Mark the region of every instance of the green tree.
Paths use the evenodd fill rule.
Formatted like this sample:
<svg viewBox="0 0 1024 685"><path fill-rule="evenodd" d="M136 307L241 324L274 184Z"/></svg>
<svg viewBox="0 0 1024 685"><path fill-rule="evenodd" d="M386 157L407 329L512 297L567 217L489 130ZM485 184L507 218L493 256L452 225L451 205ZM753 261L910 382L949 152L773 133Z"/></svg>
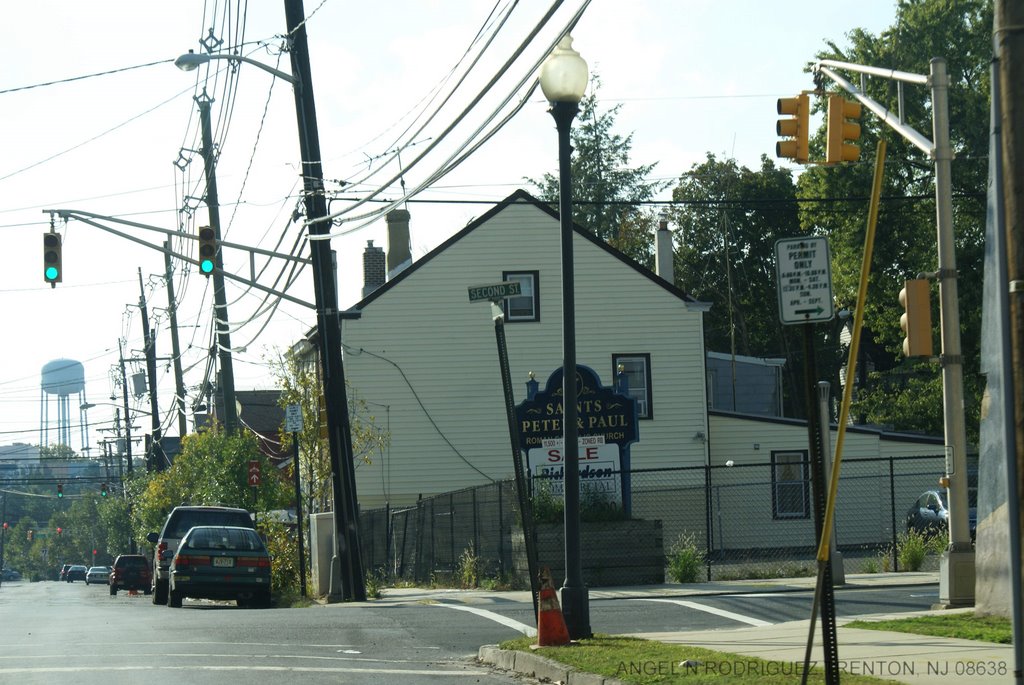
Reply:
<svg viewBox="0 0 1024 685"><path fill-rule="evenodd" d="M181 451L170 468L149 477L134 504L132 515L136 539L144 539L147 532L159 530L173 507L184 504L214 504L243 508L256 513L258 518L270 511L286 507L290 500L291 486L259 451L257 438L254 433L227 434L215 423L210 429L188 435L183 438ZM249 460L260 461L262 477L259 487L253 488L247 484Z"/></svg>
<svg viewBox="0 0 1024 685"><path fill-rule="evenodd" d="M864 308L865 324L892 353L871 360L877 370L861 393L854 413L863 413L870 422L917 429L936 435L942 432L940 367L902 359L897 295L905 279L937 268L933 162L869 112L862 117L861 163L833 167L810 167L798 180L800 198L827 198L827 202L801 203L800 218L804 230L829 236L833 259L833 283L838 306L854 308L877 140L884 137L888 143L883 192L874 251L873 271ZM927 74L931 57L944 56L950 80L949 98L950 134L955 156L952 171L955 232L968 439L976 442L980 387L977 382L980 332L981 289L962 285L982 282L989 98L989 62L991 55L992 2L988 0L903 0L897 4L896 23L876 36L860 28L848 33L849 45L845 50L832 41L817 57ZM932 139L930 89L906 85L903 90L903 115L908 125ZM865 93L895 112L900 98L893 81L870 77ZM812 144L812 157L823 158L824 130L819 131ZM939 316L932 316L937 329Z"/></svg>
<svg viewBox="0 0 1024 685"><path fill-rule="evenodd" d="M47 446L41 446L39 449L39 456L41 461L52 460L60 460L75 459L79 456L72 448L67 445L61 444L55 444Z"/></svg>
<svg viewBox="0 0 1024 685"><path fill-rule="evenodd" d="M642 205L668 184L647 180L656 163L630 167L632 134L623 136L612 131L622 104L603 109L598 94L601 84L599 75L593 74L590 91L580 102L580 110L571 128L570 137L574 152L571 162L574 222L650 267L655 221L654 213L643 211ZM540 180L526 179L540 190L540 198L557 206L559 195L559 174L546 173Z"/></svg>
<svg viewBox="0 0 1024 685"><path fill-rule="evenodd" d="M787 368L789 406L786 413L798 417L805 413L800 386L802 347L794 327L781 326L775 304L775 240L805 233L799 226L795 184L790 171L778 167L763 155L760 168L753 170L738 165L735 160L721 160L709 153L706 160L682 175L673 191L674 206L671 215L675 223L675 277L678 285L699 300L712 303L712 307L705 317L705 344L707 350L753 356L785 357L791 361Z"/></svg>

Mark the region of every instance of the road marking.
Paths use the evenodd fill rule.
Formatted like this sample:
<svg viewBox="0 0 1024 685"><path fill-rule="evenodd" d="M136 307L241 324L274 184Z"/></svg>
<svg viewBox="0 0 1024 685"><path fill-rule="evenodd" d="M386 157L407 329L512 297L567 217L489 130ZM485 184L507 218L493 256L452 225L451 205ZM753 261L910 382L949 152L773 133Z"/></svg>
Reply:
<svg viewBox="0 0 1024 685"><path fill-rule="evenodd" d="M635 600L638 601L645 601L671 603L701 611L754 626L761 627L773 625L772 623L751 617L720 609L690 601L684 600L645 598Z"/></svg>
<svg viewBox="0 0 1024 685"><path fill-rule="evenodd" d="M141 665L135 666L70 667L15 668L0 669L0 675L60 673L150 671L255 671L280 672L352 673L433 676L464 676L477 677L490 671L469 666L466 670L393 669L379 668L345 668L277 666L190 666L186 665L174 666L161 666Z"/></svg>
<svg viewBox="0 0 1024 685"><path fill-rule="evenodd" d="M470 606L441 602L437 602L428 606L444 607L457 610L469 612L496 622L511 628L529 637L535 637L537 633L535 628L533 627L502 615L488 610Z"/></svg>

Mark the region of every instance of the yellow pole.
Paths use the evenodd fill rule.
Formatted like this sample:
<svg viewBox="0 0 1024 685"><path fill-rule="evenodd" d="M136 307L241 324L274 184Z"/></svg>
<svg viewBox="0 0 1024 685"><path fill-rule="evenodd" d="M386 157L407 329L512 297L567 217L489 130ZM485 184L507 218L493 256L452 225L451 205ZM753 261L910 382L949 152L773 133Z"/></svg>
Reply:
<svg viewBox="0 0 1024 685"><path fill-rule="evenodd" d="M817 561L828 561L842 453L852 395L853 380L855 376L863 317L866 302L868 281L870 274L870 266L877 223L886 149L886 143L883 138L878 144L876 152L876 161L860 277L858 296L854 313L854 323L847 367L846 380L838 423L837 441L832 468L823 529L817 556Z"/></svg>

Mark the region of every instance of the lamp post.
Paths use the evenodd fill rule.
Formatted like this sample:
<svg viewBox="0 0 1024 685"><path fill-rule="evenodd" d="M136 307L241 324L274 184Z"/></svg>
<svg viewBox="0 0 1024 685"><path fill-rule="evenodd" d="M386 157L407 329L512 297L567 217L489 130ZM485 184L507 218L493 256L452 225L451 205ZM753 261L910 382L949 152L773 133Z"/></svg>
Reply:
<svg viewBox="0 0 1024 685"><path fill-rule="evenodd" d="M559 144L559 222L560 228L563 324L563 431L565 576L561 592L563 612L571 639L589 638L592 634L589 618L588 591L583 582L580 543L578 442L573 249L573 237L570 128L588 83L588 65L572 47L572 37L566 34L540 68L540 82L543 93L550 103L550 112L555 120Z"/></svg>
<svg viewBox="0 0 1024 685"><path fill-rule="evenodd" d="M332 255L328 237L330 223L325 220L328 215L311 78L303 4L301 0L284 0L293 74L288 74L241 55L192 53L178 57L174 64L187 72L213 59L223 59L251 64L293 85L299 136L306 216L310 226L310 245L313 270L319 351L323 380L331 459L335 544L328 601L366 601L365 579L358 533L358 513L347 396L341 351L341 331Z"/></svg>

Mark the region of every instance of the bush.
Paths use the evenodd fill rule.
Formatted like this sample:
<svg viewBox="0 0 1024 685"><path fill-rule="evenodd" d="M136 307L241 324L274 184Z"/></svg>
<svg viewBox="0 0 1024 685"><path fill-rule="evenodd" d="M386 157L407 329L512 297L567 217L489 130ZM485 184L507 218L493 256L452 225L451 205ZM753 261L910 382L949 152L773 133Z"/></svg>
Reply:
<svg viewBox="0 0 1024 685"><path fill-rule="evenodd" d="M913 530L908 530L897 537L897 558L899 562L900 569L904 571L919 571L930 551L929 540L921 534Z"/></svg>
<svg viewBox="0 0 1024 685"><path fill-rule="evenodd" d="M458 560L456 571L456 576L460 586L465 589L474 588L479 587L481 581L483 560L475 553L475 549L472 541L463 551Z"/></svg>
<svg viewBox="0 0 1024 685"><path fill-rule="evenodd" d="M533 519L535 523L558 523L564 521L564 498L552 494L550 482L542 480L534 480L534 494L531 499L533 512ZM590 522L628 520L625 512L619 504L599 493L583 491L580 497L580 520Z"/></svg>
<svg viewBox="0 0 1024 685"><path fill-rule="evenodd" d="M674 582L683 583L690 583L697 582L704 577L705 565L705 552L697 545L695 533L682 533L670 549L668 557L668 575Z"/></svg>

